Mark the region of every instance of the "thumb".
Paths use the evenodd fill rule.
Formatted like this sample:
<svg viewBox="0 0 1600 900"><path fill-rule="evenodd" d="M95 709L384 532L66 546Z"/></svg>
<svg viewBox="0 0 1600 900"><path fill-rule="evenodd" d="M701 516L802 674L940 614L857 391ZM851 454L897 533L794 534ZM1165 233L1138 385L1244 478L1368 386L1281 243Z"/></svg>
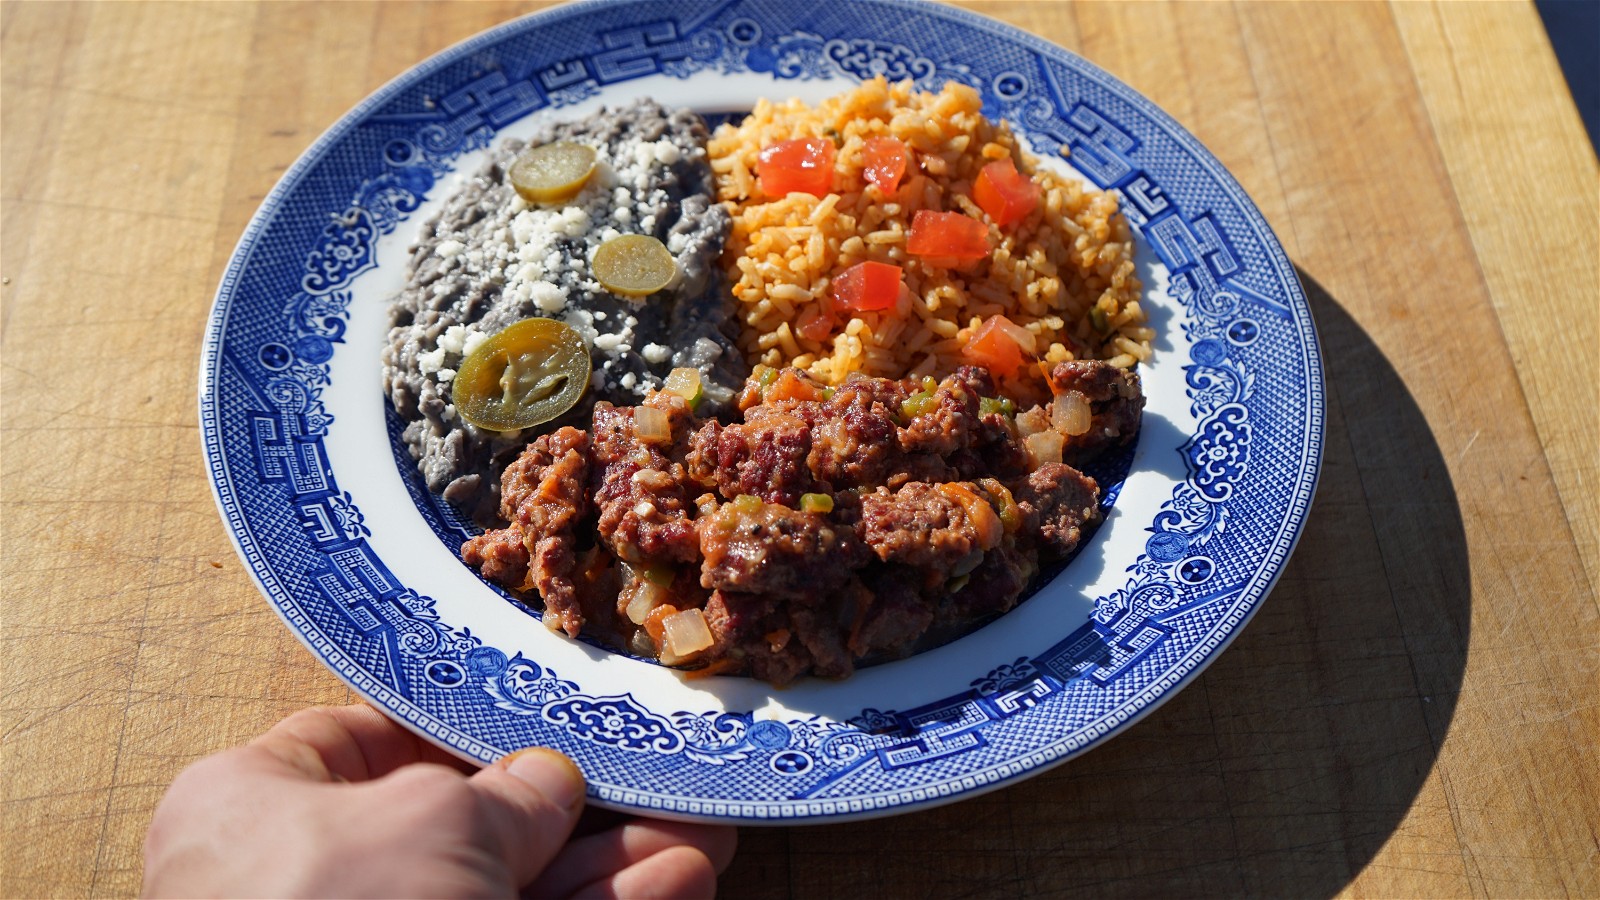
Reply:
<svg viewBox="0 0 1600 900"><path fill-rule="evenodd" d="M536 747L511 753L468 779L481 802L494 845L519 886L530 882L547 866L568 839L584 806L586 782L577 765L568 756L548 748Z"/></svg>

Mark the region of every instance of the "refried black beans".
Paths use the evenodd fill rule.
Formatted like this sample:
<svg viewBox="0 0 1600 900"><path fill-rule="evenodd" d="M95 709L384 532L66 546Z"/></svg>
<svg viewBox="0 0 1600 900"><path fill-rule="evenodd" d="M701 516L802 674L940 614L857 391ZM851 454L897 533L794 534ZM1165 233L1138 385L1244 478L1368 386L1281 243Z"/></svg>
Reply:
<svg viewBox="0 0 1600 900"><path fill-rule="evenodd" d="M499 511L509 525L466 542L461 557L484 577L544 606L544 623L573 637L585 632L619 648L705 673L745 674L782 686L805 675L844 678L863 660L902 657L1013 608L1042 566L1069 556L1099 522L1099 486L1078 468L1095 455L1134 440L1145 404L1137 374L1092 360L1055 365L1047 379L1064 413L1040 406L1015 415L984 368L963 367L941 381L851 376L836 388L822 386L798 369L757 369L737 398L737 422L697 418L688 399L669 391L652 392L639 408L596 403L589 431L566 427L538 437L503 474Z"/></svg>
<svg viewBox="0 0 1600 900"><path fill-rule="evenodd" d="M491 520L501 468L526 446L533 430L492 431L464 420L452 401L453 381L466 358L487 338L527 317L548 317L575 329L593 356L593 374L583 398L568 416L583 422L594 400L637 403L675 366L699 370L709 409L727 410L747 370L728 333L731 307L717 262L731 223L727 211L713 199L704 120L691 111L641 100L573 122L548 122L527 142L509 139L493 148L481 169L465 178L413 246L406 285L390 306L391 331L383 353L383 389L406 424L402 437L430 490L482 520ZM560 203L534 204L520 198L507 174L522 151L558 141L581 142L596 154L596 170L576 195ZM618 296L598 283L592 262L600 245L625 233L660 238L679 273L668 287L642 299Z"/></svg>

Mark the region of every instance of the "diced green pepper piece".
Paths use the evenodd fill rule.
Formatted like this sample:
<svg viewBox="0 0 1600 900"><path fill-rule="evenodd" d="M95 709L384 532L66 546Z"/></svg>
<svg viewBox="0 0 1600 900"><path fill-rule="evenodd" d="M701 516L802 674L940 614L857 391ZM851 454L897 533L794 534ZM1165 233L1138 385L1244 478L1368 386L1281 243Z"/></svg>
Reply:
<svg viewBox="0 0 1600 900"><path fill-rule="evenodd" d="M980 415L998 414L1010 416L1015 414L1015 405L1010 398L998 398L982 397L980 401Z"/></svg>
<svg viewBox="0 0 1600 900"><path fill-rule="evenodd" d="M641 576L646 580L660 587L668 587L673 583L675 576L675 571L670 565L659 563L644 566L640 572Z"/></svg>
<svg viewBox="0 0 1600 900"><path fill-rule="evenodd" d="M1096 332L1103 335L1110 331L1110 326L1107 314L1104 310L1097 306L1090 308L1089 315L1093 327Z"/></svg>
<svg viewBox="0 0 1600 900"><path fill-rule="evenodd" d="M904 419L909 420L927 412L934 408L937 402L930 391L921 391L914 394L902 403L901 412Z"/></svg>

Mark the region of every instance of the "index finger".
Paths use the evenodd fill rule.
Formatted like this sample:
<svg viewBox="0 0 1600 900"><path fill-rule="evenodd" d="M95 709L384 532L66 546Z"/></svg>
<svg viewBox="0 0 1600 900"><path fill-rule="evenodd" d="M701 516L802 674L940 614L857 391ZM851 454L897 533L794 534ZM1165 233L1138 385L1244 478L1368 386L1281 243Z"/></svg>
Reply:
<svg viewBox="0 0 1600 900"><path fill-rule="evenodd" d="M320 707L300 711L286 718L247 746L263 751L301 776L320 781L365 781L378 778L406 765L418 762L441 763L468 774L477 768L428 742L366 704L357 704L343 707Z"/></svg>

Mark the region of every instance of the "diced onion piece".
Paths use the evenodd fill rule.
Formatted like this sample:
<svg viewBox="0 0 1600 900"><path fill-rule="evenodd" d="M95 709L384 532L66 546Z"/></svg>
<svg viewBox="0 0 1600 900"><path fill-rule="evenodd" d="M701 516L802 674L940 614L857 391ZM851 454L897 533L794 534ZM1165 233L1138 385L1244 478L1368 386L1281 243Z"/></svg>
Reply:
<svg viewBox="0 0 1600 900"><path fill-rule="evenodd" d="M1091 427L1091 410L1087 399L1078 391L1068 391L1055 397L1051 409L1051 427L1065 435L1074 436L1085 434Z"/></svg>
<svg viewBox="0 0 1600 900"><path fill-rule="evenodd" d="M663 385L664 390L682 397L689 403L691 411L695 408L703 395L701 374L698 369L690 367L673 368L665 379Z"/></svg>
<svg viewBox="0 0 1600 900"><path fill-rule="evenodd" d="M663 662L669 657L682 659L712 646L714 640L701 610L691 608L666 616L662 621L665 636L662 649Z"/></svg>
<svg viewBox="0 0 1600 900"><path fill-rule="evenodd" d="M672 437L668 416L664 411L648 406L639 406L634 409L634 433L636 438L647 443L669 442Z"/></svg>
<svg viewBox="0 0 1600 900"><path fill-rule="evenodd" d="M637 625L642 624L648 616L651 610L655 608L648 590L636 590L625 607L625 614L630 621Z"/></svg>
<svg viewBox="0 0 1600 900"><path fill-rule="evenodd" d="M665 601L668 592L662 587L646 579L640 579L633 584L633 592L625 608L625 613L630 621L637 625L642 625L653 611Z"/></svg>
<svg viewBox="0 0 1600 900"><path fill-rule="evenodd" d="M1025 440L1025 445L1034 460L1035 467L1047 463L1060 463L1062 459L1063 435L1058 432L1047 430L1029 435Z"/></svg>
<svg viewBox="0 0 1600 900"><path fill-rule="evenodd" d="M1016 420L1017 427L1021 436L1026 437L1036 433L1050 430L1050 422L1048 414L1043 407L1036 406L1017 415Z"/></svg>
<svg viewBox="0 0 1600 900"><path fill-rule="evenodd" d="M645 629L638 629L628 641L628 650L633 656L644 658L654 658L657 654L657 647Z"/></svg>
<svg viewBox="0 0 1600 900"><path fill-rule="evenodd" d="M800 499L800 509L804 512L825 514L831 512L834 507L834 500L829 494L815 493L803 493Z"/></svg>

